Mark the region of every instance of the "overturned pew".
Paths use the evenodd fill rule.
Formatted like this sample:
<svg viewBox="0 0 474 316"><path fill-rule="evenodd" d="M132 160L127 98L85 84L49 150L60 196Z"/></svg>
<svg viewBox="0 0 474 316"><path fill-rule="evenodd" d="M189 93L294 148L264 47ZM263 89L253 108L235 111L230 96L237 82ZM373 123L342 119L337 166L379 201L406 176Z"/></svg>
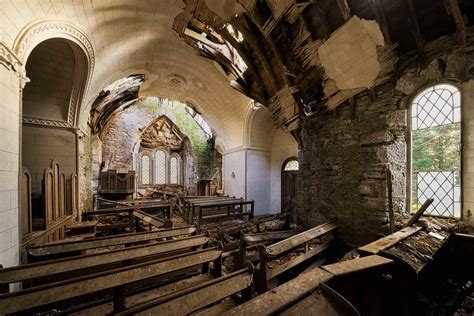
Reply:
<svg viewBox="0 0 474 316"><path fill-rule="evenodd" d="M319 254L330 247L331 242L334 238L334 234L337 228L335 223L330 222L318 226L270 245L268 246L262 244L258 244L259 258L259 264L256 273L256 286L259 293L265 293L268 289L268 281L274 278L293 267ZM296 256L286 256L292 252L297 252ZM279 263L276 261L283 261L283 263Z"/></svg>
<svg viewBox="0 0 474 316"><path fill-rule="evenodd" d="M72 305L83 304L87 296L96 298L104 296L113 301L113 310L115 314L127 308L126 301L127 289L132 286L155 284L159 280L167 279L188 273L192 271L201 271L208 274L210 262L213 266L212 274L215 279L222 275L221 264L221 250L217 248L207 248L173 256L92 274L58 282L30 288L16 292L0 295L0 309L3 315L20 312L29 314L49 311L53 309L67 311Z"/></svg>
<svg viewBox="0 0 474 316"><path fill-rule="evenodd" d="M197 234L196 233L196 228L191 226L178 228L164 229L148 232L123 234L119 235L74 241L64 241L41 244L37 245L33 244L28 246L27 251L29 262L47 260L53 258L60 258L80 254L86 250L91 251L95 249L125 245L131 245L163 239Z"/></svg>
<svg viewBox="0 0 474 316"><path fill-rule="evenodd" d="M168 228L172 227L171 216L171 205L167 204L150 205L146 204L139 204L141 205L121 206L114 208L108 208L85 212L82 215L84 220L88 220L96 216L104 217L109 216L118 216L126 213L128 221L126 223L106 225L97 226L99 230L110 230L120 228L132 228L138 226L137 221L142 220L146 216L148 216L146 224L148 224L158 228ZM161 218L151 215L157 213L162 213L164 218Z"/></svg>

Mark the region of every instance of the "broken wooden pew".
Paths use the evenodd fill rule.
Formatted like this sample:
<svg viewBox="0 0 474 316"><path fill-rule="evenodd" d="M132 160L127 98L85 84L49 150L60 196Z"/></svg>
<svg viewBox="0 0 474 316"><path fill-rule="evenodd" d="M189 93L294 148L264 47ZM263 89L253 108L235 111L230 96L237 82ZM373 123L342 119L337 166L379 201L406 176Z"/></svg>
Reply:
<svg viewBox="0 0 474 316"><path fill-rule="evenodd" d="M147 222L158 228L164 227L169 229L172 225L171 220L171 205L167 204L152 205L140 204L142 205L123 206L112 208L101 209L82 213L83 219L86 220L90 219L94 216L118 216L121 214L128 214L128 222L117 226L116 224L108 225L102 225L97 228L100 230L108 230L123 227L129 227L131 228L135 226L134 220L141 220L146 214L154 220ZM158 218L151 213L162 212L164 217L165 218Z"/></svg>
<svg viewBox="0 0 474 316"><path fill-rule="evenodd" d="M23 282L23 288L64 280L76 277L122 267L174 255L185 252L207 247L209 242L209 238L203 235L198 235L194 236L170 240L150 243L148 244L95 253L60 259L18 266L4 269L0 269L0 288L8 288L9 284Z"/></svg>
<svg viewBox="0 0 474 316"><path fill-rule="evenodd" d="M213 263L212 275L216 278L221 277L221 250L217 248L202 249L170 257L154 260L125 267L92 274L50 284L34 287L16 292L0 295L0 311L4 314L21 312L26 313L34 313L53 309L60 310L65 310L72 305L83 301L83 296L99 292L114 299L114 313L126 309L125 299L127 287L134 285L155 282L159 279L168 278L191 271L200 270L206 273L209 271L209 263Z"/></svg>
<svg viewBox="0 0 474 316"><path fill-rule="evenodd" d="M259 264L256 273L256 286L259 293L265 293L268 289L268 281L272 279L293 267L313 257L329 248L331 242L334 237L334 233L337 228L336 223L329 222L310 229L271 245L267 246L260 244L258 245L259 255ZM284 255L291 251L294 251L302 247L304 248L303 253L290 258L285 263L272 266L269 265L271 261L279 258L284 258ZM309 244L313 242L313 247ZM326 240L319 240L321 239L328 239Z"/></svg>
<svg viewBox="0 0 474 316"><path fill-rule="evenodd" d="M193 223L196 212L197 205L201 205L213 203L222 203L234 201L243 201L243 199L239 198L224 196L225 197L215 196L208 196L202 197L196 196L198 197L185 197L182 199L185 219L186 219L188 223Z"/></svg>
<svg viewBox="0 0 474 316"><path fill-rule="evenodd" d="M247 300L251 298L252 292L252 282L254 269L252 265L248 263L247 267L201 284L185 289L170 294L132 307L124 311L117 314L122 316L127 315L148 315L152 314L169 315L187 315L198 311L206 316L206 310L205 308L235 294L240 293L243 300Z"/></svg>
<svg viewBox="0 0 474 316"><path fill-rule="evenodd" d="M314 267L302 273L293 279L256 297L251 300L228 311L222 314L227 316L244 315L304 315L308 314L315 315L360 315L352 304L343 297L334 289L328 285L328 282L335 278L342 277L356 273L382 268L393 263L392 260L380 256L375 255L366 257L354 259L320 267ZM322 292L324 296L318 296ZM320 304L324 306L314 306Z"/></svg>
<svg viewBox="0 0 474 316"><path fill-rule="evenodd" d="M107 247L113 247L121 245L130 245L162 239L196 234L196 227L187 227L164 229L148 232L123 234L119 235L74 241L62 241L36 245L36 244L29 245L27 248L28 258L29 262L47 260L53 258L60 258L79 254L83 251Z"/></svg>
<svg viewBox="0 0 474 316"><path fill-rule="evenodd" d="M242 268L246 260L254 261L252 259L247 257L247 253L251 248L256 249L256 244L267 244L273 242L279 241L293 236L299 233L303 232L303 230L291 230L279 231L260 233L248 233L240 232L239 245L239 251L238 255L234 258L234 263L237 268Z"/></svg>
<svg viewBox="0 0 474 316"><path fill-rule="evenodd" d="M249 218L247 220L252 220L254 216L254 201L242 201L230 202L226 201L226 202L206 204L198 204L198 213L196 221L196 225L199 231L201 227L205 224L215 222L219 222L229 220L239 219L245 217Z"/></svg>

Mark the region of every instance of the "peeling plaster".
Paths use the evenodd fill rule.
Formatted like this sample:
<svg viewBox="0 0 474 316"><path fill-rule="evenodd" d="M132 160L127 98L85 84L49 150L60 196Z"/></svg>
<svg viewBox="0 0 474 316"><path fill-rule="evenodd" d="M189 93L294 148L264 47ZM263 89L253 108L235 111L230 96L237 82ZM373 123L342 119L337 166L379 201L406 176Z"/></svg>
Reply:
<svg viewBox="0 0 474 316"><path fill-rule="evenodd" d="M361 19L355 15L344 25L334 32L332 36L323 44L318 48L319 57L328 77L336 82L337 87L342 90L343 89L368 88L372 87L381 69L377 54L376 46L384 46L384 40L383 35L377 22Z"/></svg>

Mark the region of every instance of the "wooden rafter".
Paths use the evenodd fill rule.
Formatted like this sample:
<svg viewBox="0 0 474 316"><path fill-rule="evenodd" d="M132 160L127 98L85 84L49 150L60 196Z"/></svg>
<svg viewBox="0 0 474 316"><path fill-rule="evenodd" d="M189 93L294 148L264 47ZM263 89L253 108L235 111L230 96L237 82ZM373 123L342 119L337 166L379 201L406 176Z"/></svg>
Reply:
<svg viewBox="0 0 474 316"><path fill-rule="evenodd" d="M350 10L346 1L347 0L336 0L338 7L340 11L341 15L346 22L351 17Z"/></svg>
<svg viewBox="0 0 474 316"><path fill-rule="evenodd" d="M449 8L449 13L451 14L456 25L458 37L461 46L465 46L466 44L466 29L464 19L461 13L459 6L458 0L448 0Z"/></svg>
<svg viewBox="0 0 474 316"><path fill-rule="evenodd" d="M418 50L423 51L424 47L424 40L421 33L419 26L415 8L414 5L413 0L404 0L406 6L408 10L408 15L410 22L412 31Z"/></svg>
<svg viewBox="0 0 474 316"><path fill-rule="evenodd" d="M386 44L391 45L392 43L391 36L389 30L388 25L385 14L381 6L380 5L379 0L369 0L369 3L372 10L376 18L376 19L380 26L385 39Z"/></svg>

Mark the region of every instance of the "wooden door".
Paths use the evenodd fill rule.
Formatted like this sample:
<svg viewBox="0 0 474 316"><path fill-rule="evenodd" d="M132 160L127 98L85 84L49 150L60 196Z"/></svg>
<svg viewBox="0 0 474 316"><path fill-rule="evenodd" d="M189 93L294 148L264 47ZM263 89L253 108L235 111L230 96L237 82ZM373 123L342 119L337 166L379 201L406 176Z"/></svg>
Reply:
<svg viewBox="0 0 474 316"><path fill-rule="evenodd" d="M285 161L282 168L281 181L281 208L282 212L290 212L295 211L296 207L296 201L298 185L298 172L299 168L298 161L294 158L290 158Z"/></svg>

